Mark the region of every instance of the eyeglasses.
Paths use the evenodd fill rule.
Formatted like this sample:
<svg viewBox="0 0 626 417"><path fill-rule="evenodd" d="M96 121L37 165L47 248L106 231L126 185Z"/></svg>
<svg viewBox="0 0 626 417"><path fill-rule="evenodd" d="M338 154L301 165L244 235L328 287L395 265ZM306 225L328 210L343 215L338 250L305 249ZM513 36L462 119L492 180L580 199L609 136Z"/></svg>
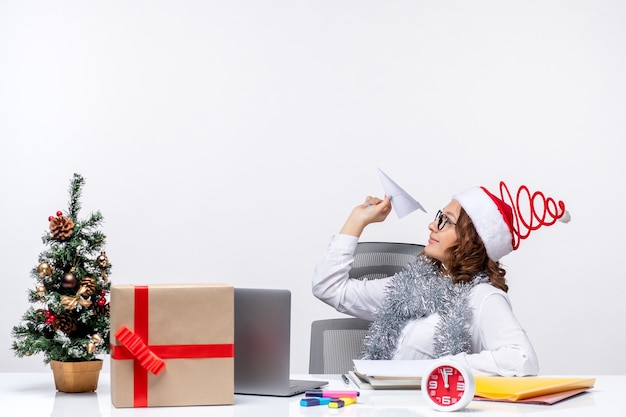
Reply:
<svg viewBox="0 0 626 417"><path fill-rule="evenodd" d="M450 224L456 227L456 223L452 222L449 218L449 217L444 214L440 209L435 216L435 221L437 225L438 230L443 230L446 225L446 224Z"/></svg>

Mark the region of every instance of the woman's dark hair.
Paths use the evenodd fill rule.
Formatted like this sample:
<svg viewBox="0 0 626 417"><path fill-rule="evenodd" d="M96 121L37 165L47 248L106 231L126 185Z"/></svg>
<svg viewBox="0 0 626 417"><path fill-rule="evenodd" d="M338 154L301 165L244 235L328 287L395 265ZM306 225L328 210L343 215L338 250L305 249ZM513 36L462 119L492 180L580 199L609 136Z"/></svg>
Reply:
<svg viewBox="0 0 626 417"><path fill-rule="evenodd" d="M500 263L489 259L485 247L470 218L462 207L455 226L458 239L458 242L446 250L446 272L453 276L455 283L470 281L473 276L482 271L487 274L492 285L506 292L508 291L508 286L505 279L506 272L500 265Z"/></svg>

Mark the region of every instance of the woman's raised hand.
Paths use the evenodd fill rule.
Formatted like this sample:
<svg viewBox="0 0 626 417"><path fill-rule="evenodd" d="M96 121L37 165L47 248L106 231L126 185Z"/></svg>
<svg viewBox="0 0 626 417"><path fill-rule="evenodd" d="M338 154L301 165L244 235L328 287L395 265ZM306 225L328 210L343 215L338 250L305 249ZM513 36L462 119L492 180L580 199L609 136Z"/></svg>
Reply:
<svg viewBox="0 0 626 417"><path fill-rule="evenodd" d="M381 199L377 197L368 196L363 203L360 204L353 209L341 230L340 233L359 237L363 231L365 227L371 223L384 221L391 211L392 205L388 195Z"/></svg>

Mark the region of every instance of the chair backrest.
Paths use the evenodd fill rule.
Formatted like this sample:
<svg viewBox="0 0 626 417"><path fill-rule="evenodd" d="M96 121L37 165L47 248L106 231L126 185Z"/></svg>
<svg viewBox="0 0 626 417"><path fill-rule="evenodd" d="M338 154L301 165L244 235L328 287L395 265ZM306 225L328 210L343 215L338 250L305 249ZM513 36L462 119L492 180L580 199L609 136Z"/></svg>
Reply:
<svg viewBox="0 0 626 417"><path fill-rule="evenodd" d="M369 321L357 318L339 318L313 321L311 327L311 336L309 374L332 374L345 373L353 369L352 359L360 358L363 339L370 324Z"/></svg>
<svg viewBox="0 0 626 417"><path fill-rule="evenodd" d="M361 357L363 339L370 324L367 320L355 318L339 318L314 321L311 326L311 333L309 373L314 374L330 374L345 373L353 369L352 360ZM349 274L350 279L377 279L391 276L400 271L413 260L424 249L423 245L404 243L382 242L358 242L355 254L355 258Z"/></svg>
<svg viewBox="0 0 626 417"><path fill-rule="evenodd" d="M381 242L359 242L356 248L354 261L349 274L350 278L357 279L377 279L391 276L400 271L416 258L416 256L424 249L424 245L407 243Z"/></svg>

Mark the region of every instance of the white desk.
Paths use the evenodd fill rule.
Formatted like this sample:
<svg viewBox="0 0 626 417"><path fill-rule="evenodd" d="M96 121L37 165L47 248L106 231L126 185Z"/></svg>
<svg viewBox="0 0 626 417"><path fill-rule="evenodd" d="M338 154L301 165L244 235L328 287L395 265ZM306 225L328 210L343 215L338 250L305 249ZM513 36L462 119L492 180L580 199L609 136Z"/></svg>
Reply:
<svg viewBox="0 0 626 417"><path fill-rule="evenodd" d="M626 410L623 405L626 398L626 376L597 376L596 386L587 393L551 406L530 405L474 401L464 410L456 414L437 412L427 407L420 391L380 391L362 390L357 404L338 409L331 409L326 406L302 407L298 403L302 395L287 398L235 395L235 405L229 406L141 408L114 408L110 400L110 374L101 374L97 392L73 394L56 392L51 373L0 373L0 417L55 417L166 416L184 417L188 416L233 417L304 417L327 416L364 417L412 417L458 415L480 416L535 415L539 417L565 416L570 417L587 417L591 416L612 417L626 417ZM330 381L329 389L346 389L339 375L294 375L294 378L304 379L320 377Z"/></svg>

